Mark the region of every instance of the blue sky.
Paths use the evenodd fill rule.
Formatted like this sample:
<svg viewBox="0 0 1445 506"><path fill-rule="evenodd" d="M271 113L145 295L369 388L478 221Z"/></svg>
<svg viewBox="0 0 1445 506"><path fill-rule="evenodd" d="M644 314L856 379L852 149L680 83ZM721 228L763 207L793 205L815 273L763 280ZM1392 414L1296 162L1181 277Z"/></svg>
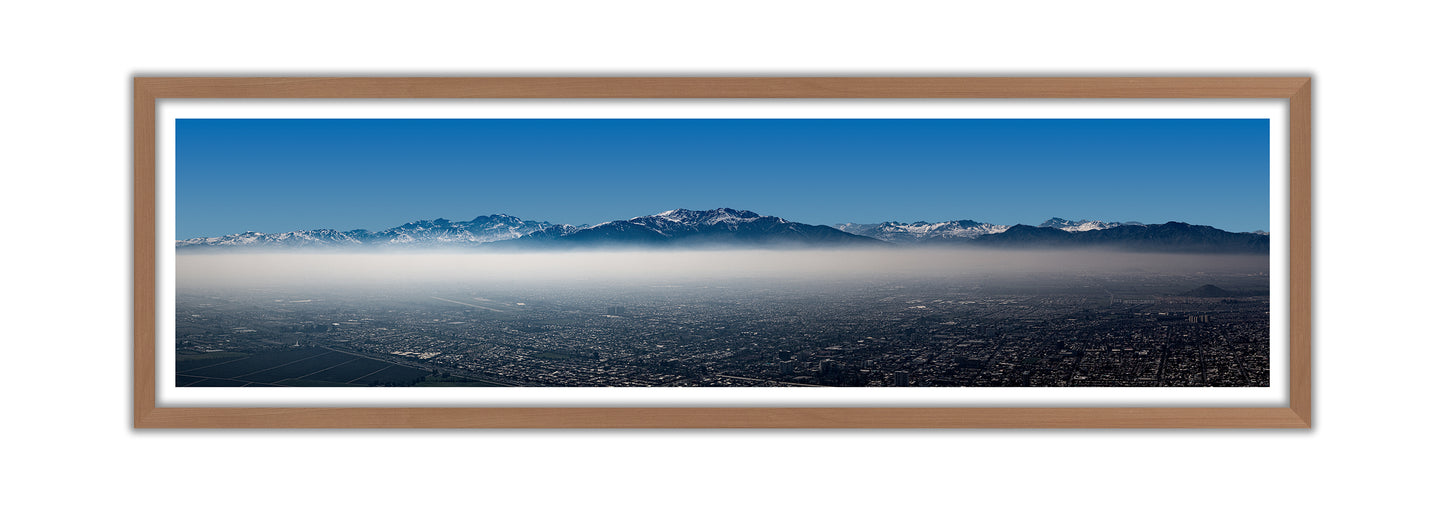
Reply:
<svg viewBox="0 0 1445 506"><path fill-rule="evenodd" d="M579 225L651 214L674 208L705 209L730 206L806 223L972 220L1001 224L1038 224L1051 217L1156 223L1182 221L1234 231L1269 230L1268 119L319 119L177 119L177 238L321 228L378 230L420 219L468 220L482 214L508 214L526 219Z"/></svg>

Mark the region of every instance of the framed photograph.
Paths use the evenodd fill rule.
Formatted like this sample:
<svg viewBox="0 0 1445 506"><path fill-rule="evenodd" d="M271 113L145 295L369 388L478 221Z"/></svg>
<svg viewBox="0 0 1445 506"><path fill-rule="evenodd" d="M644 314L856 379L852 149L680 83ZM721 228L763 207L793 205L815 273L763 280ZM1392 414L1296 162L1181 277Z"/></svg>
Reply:
<svg viewBox="0 0 1445 506"><path fill-rule="evenodd" d="M134 426L150 428L1309 428L1311 423L1310 77L1178 78L570 78L136 77L134 83Z"/></svg>

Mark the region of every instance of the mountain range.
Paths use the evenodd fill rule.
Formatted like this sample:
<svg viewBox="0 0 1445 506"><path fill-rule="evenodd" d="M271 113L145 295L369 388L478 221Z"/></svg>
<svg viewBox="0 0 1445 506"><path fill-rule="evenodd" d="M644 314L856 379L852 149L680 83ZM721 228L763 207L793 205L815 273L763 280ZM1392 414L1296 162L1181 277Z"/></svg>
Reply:
<svg viewBox="0 0 1445 506"><path fill-rule="evenodd" d="M1177 222L1169 222L1164 224L1142 225L1126 225L1073 232L1057 228L1016 225L1003 232L979 237L971 243L978 246L1044 248L1079 247L1104 247L1133 251L1207 253L1269 253L1269 236L1251 233L1233 233L1210 227Z"/></svg>
<svg viewBox="0 0 1445 506"><path fill-rule="evenodd" d="M1145 225L1137 221L1123 222L1107 222L1092 220L1082 220L1074 221L1053 217L1038 226L1042 228L1052 228L1072 232L1081 232L1106 229L1129 225Z"/></svg>
<svg viewBox="0 0 1445 506"><path fill-rule="evenodd" d="M884 241L845 232L831 227L798 223L771 216L763 216L751 211L721 208L702 211L676 209L653 215L608 222L584 228L558 226L539 234L534 234L515 240L517 246L618 246L641 245L709 246L745 245L750 246L839 246L882 245Z"/></svg>
<svg viewBox="0 0 1445 506"><path fill-rule="evenodd" d="M417 221L373 233L366 230L339 231L332 229L305 230L273 234L258 233L250 231L218 237L204 237L177 241L177 249L192 249L242 247L302 248L315 247L382 246L451 246L481 244L515 239L535 233L551 227L550 223L525 220L503 214L479 216L471 221L455 222L444 219Z"/></svg>
<svg viewBox="0 0 1445 506"><path fill-rule="evenodd" d="M1134 222L1072 221L1054 217L1037 226L1019 225L1007 226L964 220L937 222L888 222L869 224L843 223L833 227L800 223L744 210L721 208L709 210L676 209L657 214L581 227L522 219L504 214L482 215L469 221L429 220L415 221L381 231L318 229L271 234L252 232L176 241L177 250L187 252L275 249L355 249L359 248L424 249L470 247L542 249L610 247L879 247L920 245L1034 248L1102 247L1139 251L1218 253L1268 253L1268 234L1227 232L1212 227L1173 222L1151 225Z"/></svg>
<svg viewBox="0 0 1445 506"><path fill-rule="evenodd" d="M870 237L888 242L905 244L952 239L973 239L983 235L1001 233L1010 227L965 220L956 220L935 223L923 222L906 223L888 222L873 224L863 224L847 223L835 225L836 229L848 233Z"/></svg>

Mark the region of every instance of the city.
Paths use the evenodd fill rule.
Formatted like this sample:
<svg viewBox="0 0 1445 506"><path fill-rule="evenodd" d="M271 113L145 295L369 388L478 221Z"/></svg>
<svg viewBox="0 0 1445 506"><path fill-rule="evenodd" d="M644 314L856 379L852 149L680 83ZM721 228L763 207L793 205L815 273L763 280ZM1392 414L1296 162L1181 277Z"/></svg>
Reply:
<svg viewBox="0 0 1445 506"><path fill-rule="evenodd" d="M666 284L618 281L559 284L526 283L394 285L344 289L281 287L183 289L177 298L177 386L602 386L625 387L1096 387L1205 386L1252 387L1269 386L1269 332L1268 275L1261 273L1170 274L1129 272L1091 275L1054 273L799 281L780 278L704 279ZM1201 284L1218 291L1200 294Z"/></svg>

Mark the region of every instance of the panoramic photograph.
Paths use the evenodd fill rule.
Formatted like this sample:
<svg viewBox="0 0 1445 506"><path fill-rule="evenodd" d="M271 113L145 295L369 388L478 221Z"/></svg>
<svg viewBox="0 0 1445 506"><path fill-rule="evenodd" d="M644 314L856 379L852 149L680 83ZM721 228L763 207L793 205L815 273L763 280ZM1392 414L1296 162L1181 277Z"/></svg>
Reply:
<svg viewBox="0 0 1445 506"><path fill-rule="evenodd" d="M1154 387L1270 387L1270 208L1269 119L178 119L175 124L175 387L777 387L781 388Z"/></svg>

